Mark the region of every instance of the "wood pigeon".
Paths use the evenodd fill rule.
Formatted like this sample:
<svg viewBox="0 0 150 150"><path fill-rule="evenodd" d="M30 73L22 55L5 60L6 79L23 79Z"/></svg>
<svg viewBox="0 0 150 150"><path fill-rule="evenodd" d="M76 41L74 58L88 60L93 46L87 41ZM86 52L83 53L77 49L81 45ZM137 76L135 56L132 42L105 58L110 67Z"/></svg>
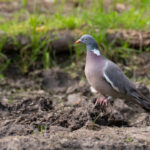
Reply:
<svg viewBox="0 0 150 150"><path fill-rule="evenodd" d="M99 103L102 105L107 105L107 100L110 98L124 98L128 100L131 100L137 103L147 110L150 110L150 100L145 97L138 91L133 83L129 80L118 66L114 63L106 58L100 53L97 42L95 40L91 35L83 35L80 39L76 41L76 44L81 43L85 44L87 52L86 57L85 74L88 81L90 85L104 96L104 98L102 99L97 99L96 104Z"/></svg>

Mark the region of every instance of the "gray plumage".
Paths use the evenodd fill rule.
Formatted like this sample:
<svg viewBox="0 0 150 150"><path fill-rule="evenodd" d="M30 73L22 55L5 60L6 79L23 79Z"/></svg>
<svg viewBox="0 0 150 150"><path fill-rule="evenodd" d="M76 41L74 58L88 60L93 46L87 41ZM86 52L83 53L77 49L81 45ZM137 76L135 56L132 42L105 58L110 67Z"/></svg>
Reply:
<svg viewBox="0 0 150 150"><path fill-rule="evenodd" d="M150 110L150 101L139 93L136 88L134 84L128 79L122 71L116 64L109 60L104 57L100 52L97 44L93 37L89 35L84 35L75 43L82 43L86 45L87 52L85 70L85 74L88 81L90 85L103 95L106 97L113 96L111 97L118 98L123 98L131 100L136 100L136 102L146 109L149 110Z"/></svg>

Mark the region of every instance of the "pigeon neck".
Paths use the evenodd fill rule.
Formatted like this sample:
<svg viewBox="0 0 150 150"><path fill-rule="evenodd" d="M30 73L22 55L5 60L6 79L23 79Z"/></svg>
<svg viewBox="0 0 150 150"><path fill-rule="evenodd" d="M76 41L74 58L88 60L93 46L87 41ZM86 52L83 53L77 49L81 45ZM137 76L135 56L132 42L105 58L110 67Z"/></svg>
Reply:
<svg viewBox="0 0 150 150"><path fill-rule="evenodd" d="M86 46L87 51L94 52L92 53L98 56L100 56L101 55L97 44L96 43L92 45L86 45Z"/></svg>

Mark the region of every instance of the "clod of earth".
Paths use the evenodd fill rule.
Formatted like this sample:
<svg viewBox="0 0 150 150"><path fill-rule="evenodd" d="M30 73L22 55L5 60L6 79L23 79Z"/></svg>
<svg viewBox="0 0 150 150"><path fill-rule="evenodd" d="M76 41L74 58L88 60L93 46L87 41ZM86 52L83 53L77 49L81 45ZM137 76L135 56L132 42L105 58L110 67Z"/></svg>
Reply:
<svg viewBox="0 0 150 150"><path fill-rule="evenodd" d="M34 70L36 68L41 68L39 67L43 65L42 57L43 57L40 51L46 48L48 52L52 58L56 56L58 56L56 61L62 61L63 59L64 58L70 54L70 52L74 52L74 40L77 35L71 31L70 30L66 30L58 31L57 32L53 30L54 31L49 31L46 35L42 35L36 42L32 40L32 35L30 35L30 33L27 35L21 33L12 37L12 36L6 34L5 32L1 31L0 32L0 38L2 45L1 53L5 56L3 59L6 58L10 61L9 62L5 72L13 72L18 73L22 70L23 66L21 65L26 64L30 63L28 62L30 61L26 58L29 58L29 56L32 56L33 50L34 49L36 49L35 44L36 43L38 47L37 49L39 49L39 47L40 43L44 41L45 43L45 48L44 46L40 48L39 52L34 56L33 57L36 57L38 61L37 60L34 66ZM33 65L32 62L31 65L26 69L32 69ZM1 64L6 64L5 60L2 61L2 58L1 60ZM16 58L18 61L18 63L15 62ZM30 60L32 60L33 58L31 57ZM64 55L64 57L63 56L61 55Z"/></svg>
<svg viewBox="0 0 150 150"><path fill-rule="evenodd" d="M42 37L41 40L46 40L45 38L48 36L49 39L46 44L48 45L50 51L52 51L56 53L56 54L61 53L68 52L68 54L70 50L74 48L72 46L73 44L75 39L74 39L77 35L72 32L72 31L67 30L63 30L58 32L54 31L50 31L47 33L49 34ZM11 37L11 36L6 34L5 32L1 31L0 32L0 37L1 41L3 38L4 40L2 51L4 54L8 54L13 52L14 56L15 51L17 51L17 52L25 48L31 49L30 48L32 45L32 43L30 35L31 34L27 35L21 33L15 36L16 37ZM39 39L39 43L41 42Z"/></svg>
<svg viewBox="0 0 150 150"><path fill-rule="evenodd" d="M119 46L123 44L124 43L128 43L130 47L135 48L143 49L144 48L148 48L150 45L150 32L148 31L144 31L128 30L117 30L109 29L108 31L107 29L106 37L109 43L110 41L112 44L119 45Z"/></svg>

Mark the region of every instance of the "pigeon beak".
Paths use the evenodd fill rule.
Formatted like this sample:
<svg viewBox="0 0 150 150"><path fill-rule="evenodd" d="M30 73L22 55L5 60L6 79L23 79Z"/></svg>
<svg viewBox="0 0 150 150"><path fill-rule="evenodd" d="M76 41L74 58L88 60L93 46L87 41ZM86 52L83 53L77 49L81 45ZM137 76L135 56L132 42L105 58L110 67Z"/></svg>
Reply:
<svg viewBox="0 0 150 150"><path fill-rule="evenodd" d="M74 43L78 44L81 43L81 42L82 41L78 40Z"/></svg>

